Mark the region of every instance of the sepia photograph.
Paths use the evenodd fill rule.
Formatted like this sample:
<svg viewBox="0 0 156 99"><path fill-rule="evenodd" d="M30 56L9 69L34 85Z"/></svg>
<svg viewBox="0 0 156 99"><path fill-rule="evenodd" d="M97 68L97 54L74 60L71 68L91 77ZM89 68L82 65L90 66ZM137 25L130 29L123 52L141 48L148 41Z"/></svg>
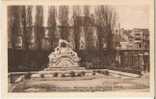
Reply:
<svg viewBox="0 0 156 99"><path fill-rule="evenodd" d="M92 6L88 5L78 5L70 6L66 5L56 6L44 6L38 5L36 6L26 5L18 6L7 6L7 12L8 52L8 92L22 92L26 93L31 92L97 92L116 91L149 92L150 55L149 50L150 41L149 38L150 34L149 27L149 6L144 6L104 5L96 5Z"/></svg>

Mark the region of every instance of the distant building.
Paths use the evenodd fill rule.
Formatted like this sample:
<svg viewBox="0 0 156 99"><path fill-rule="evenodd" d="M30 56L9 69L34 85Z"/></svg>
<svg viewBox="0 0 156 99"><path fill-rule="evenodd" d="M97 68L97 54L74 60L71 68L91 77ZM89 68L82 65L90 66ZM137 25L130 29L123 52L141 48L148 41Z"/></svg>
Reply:
<svg viewBox="0 0 156 99"><path fill-rule="evenodd" d="M129 42L120 42L120 48L123 49L128 49Z"/></svg>
<svg viewBox="0 0 156 99"><path fill-rule="evenodd" d="M123 41L120 42L121 49L125 49L138 50L149 50L149 30L147 29L133 28L135 29L129 30L121 29L122 37Z"/></svg>
<svg viewBox="0 0 156 99"><path fill-rule="evenodd" d="M132 39L131 36L131 30L126 30L128 29L121 28L120 31L121 37L123 41L127 41L127 42Z"/></svg>
<svg viewBox="0 0 156 99"><path fill-rule="evenodd" d="M134 49L133 43L131 43L126 41L124 42L120 42L120 49L125 50L129 50Z"/></svg>
<svg viewBox="0 0 156 99"><path fill-rule="evenodd" d="M132 35L134 39L133 38L134 42L133 40L135 48L137 49L141 49L148 50L149 48L149 31L150 30L146 29L135 28L134 30L133 28L131 35Z"/></svg>

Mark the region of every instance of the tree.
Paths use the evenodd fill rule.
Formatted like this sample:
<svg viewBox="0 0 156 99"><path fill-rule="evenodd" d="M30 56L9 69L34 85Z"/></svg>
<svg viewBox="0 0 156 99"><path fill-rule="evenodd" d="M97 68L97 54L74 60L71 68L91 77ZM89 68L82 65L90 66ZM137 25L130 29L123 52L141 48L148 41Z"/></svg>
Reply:
<svg viewBox="0 0 156 99"><path fill-rule="evenodd" d="M73 6L73 15L74 27L73 25L74 30L74 34L75 48L77 50L79 50L80 46L80 33L81 23L81 19L80 15L81 11L79 6Z"/></svg>
<svg viewBox="0 0 156 99"><path fill-rule="evenodd" d="M27 49L28 47L28 42L27 41L28 37L27 39L26 25L26 11L25 6L20 6L20 12L19 10L20 18L20 32L22 39L23 43L22 41L23 45L22 43L23 47L22 45L23 49Z"/></svg>
<svg viewBox="0 0 156 99"><path fill-rule="evenodd" d="M33 27L32 20L32 8L34 7L30 6L27 6L26 11L26 32L25 36L26 40L25 39L26 45L26 49L27 49L31 48L29 46L31 42L32 34Z"/></svg>
<svg viewBox="0 0 156 99"><path fill-rule="evenodd" d="M97 7L95 12L97 16L96 20L97 26L98 35L99 43L99 49L102 50L104 46L104 42L105 43L108 50L112 50L113 48L113 32L116 22L117 18L116 17L116 13L114 9L112 7L108 6L102 6L104 5L100 6Z"/></svg>
<svg viewBox="0 0 156 99"><path fill-rule="evenodd" d="M35 32L37 40L38 49L39 49L40 51L42 42L41 41L44 34L43 21L43 6L36 6L36 13L35 20L36 18L35 23L34 29L35 27Z"/></svg>
<svg viewBox="0 0 156 99"><path fill-rule="evenodd" d="M112 6L107 6L101 5L103 6L98 6L95 11L96 15L97 15L96 19L97 29L98 41L99 47L98 45L99 49L99 59L102 60L103 60L103 50L104 48L107 49L108 53L112 53L110 54L108 54L106 55L104 60L106 60L105 62L107 63L108 61L108 65L111 65L113 57L113 52L112 54L113 46L113 30L114 30L117 18L116 17L116 13L114 9L115 8L110 7Z"/></svg>
<svg viewBox="0 0 156 99"><path fill-rule="evenodd" d="M58 40L57 39L55 34L56 32L56 10L55 6L50 6L49 10L48 23L48 33L50 36L51 47L53 50L56 46Z"/></svg>
<svg viewBox="0 0 156 99"><path fill-rule="evenodd" d="M60 6L59 9L59 17L58 15L60 24L59 28L60 27L61 38L67 40L68 40L69 33L69 29L68 18L69 11L68 10L68 6Z"/></svg>
<svg viewBox="0 0 156 99"><path fill-rule="evenodd" d="M19 18L20 20L19 16L20 18L19 13L19 7L17 6L9 6L8 9L8 33L10 37L11 41L10 39L12 47L14 50L16 48L17 38L17 37L20 32L19 27L20 29L20 22Z"/></svg>
<svg viewBox="0 0 156 99"><path fill-rule="evenodd" d="M84 6L84 18L83 23L84 21L83 26L84 24L85 39L86 45L88 50L93 49L94 45L94 38L93 31L94 27L93 29L94 25L92 21L93 21L93 20L90 14L90 7L88 6Z"/></svg>

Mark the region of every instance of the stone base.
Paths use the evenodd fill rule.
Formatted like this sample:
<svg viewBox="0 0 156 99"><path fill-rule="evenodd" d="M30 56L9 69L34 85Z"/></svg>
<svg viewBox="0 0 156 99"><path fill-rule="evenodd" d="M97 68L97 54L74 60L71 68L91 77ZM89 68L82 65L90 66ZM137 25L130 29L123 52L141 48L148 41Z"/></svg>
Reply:
<svg viewBox="0 0 156 99"><path fill-rule="evenodd" d="M44 71L68 71L77 70L75 71L80 70L85 70L85 68L83 67L74 66L72 67L49 67L44 69Z"/></svg>
<svg viewBox="0 0 156 99"><path fill-rule="evenodd" d="M44 79L42 80L47 79L54 79L52 80L56 79L60 79L64 80L66 79L70 79L72 80L73 78L77 79L78 77L78 79L82 77L82 78L86 77L90 77L91 75L91 79L93 75L94 77L94 74L92 70L87 70L83 67L80 67L76 66L74 67L51 67L45 68L45 69L41 71L36 74L33 74L31 77L31 79Z"/></svg>
<svg viewBox="0 0 156 99"><path fill-rule="evenodd" d="M73 75L71 73L73 72L74 73L74 77L78 76L84 72L85 74L92 73L90 70L87 70L83 67L82 67L74 66L76 67L72 66L74 67L51 67L45 68L45 69L41 71L36 74L34 74L30 77L33 78L42 78L41 75L44 75L44 78L53 78L64 77L62 78L66 77L70 77Z"/></svg>

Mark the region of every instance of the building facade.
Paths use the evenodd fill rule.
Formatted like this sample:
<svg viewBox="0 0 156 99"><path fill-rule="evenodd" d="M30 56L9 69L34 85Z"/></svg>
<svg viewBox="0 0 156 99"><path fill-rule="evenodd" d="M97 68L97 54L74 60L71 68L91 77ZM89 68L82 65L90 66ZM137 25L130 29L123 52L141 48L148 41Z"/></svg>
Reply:
<svg viewBox="0 0 156 99"><path fill-rule="evenodd" d="M122 37L124 40L124 42L120 42L121 46L121 50L123 45L124 47L123 49L139 50L149 50L149 30L145 28L146 29L137 28L133 28L135 29L129 30L129 33L128 30L123 30L122 28L122 35L123 33ZM125 47L126 46L128 47Z"/></svg>

